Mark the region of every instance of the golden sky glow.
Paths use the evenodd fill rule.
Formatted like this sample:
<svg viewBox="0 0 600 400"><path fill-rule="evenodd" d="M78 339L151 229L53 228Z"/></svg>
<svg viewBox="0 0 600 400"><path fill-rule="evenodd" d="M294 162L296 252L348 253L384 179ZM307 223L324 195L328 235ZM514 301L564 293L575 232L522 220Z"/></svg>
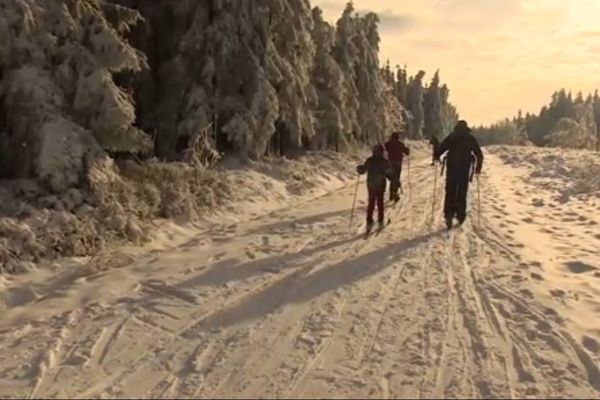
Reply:
<svg viewBox="0 0 600 400"><path fill-rule="evenodd" d="M392 65L407 64L410 74L422 68L428 72L427 79L439 67L442 80L450 86L452 100L457 106L462 117L472 124L487 123L515 114L520 107L523 111L538 112L542 105L548 102L553 91L562 87L586 93L600 87L600 0L355 0L355 7L359 12L372 11L380 13L381 61L389 59ZM313 0L311 4L320 6L329 20L337 20L347 0Z"/></svg>

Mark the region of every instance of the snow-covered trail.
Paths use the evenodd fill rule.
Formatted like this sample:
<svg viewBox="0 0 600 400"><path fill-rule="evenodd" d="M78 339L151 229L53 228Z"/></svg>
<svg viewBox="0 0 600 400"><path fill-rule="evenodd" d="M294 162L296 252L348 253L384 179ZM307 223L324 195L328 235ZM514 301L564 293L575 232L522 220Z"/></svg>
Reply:
<svg viewBox="0 0 600 400"><path fill-rule="evenodd" d="M354 184L320 198L237 225L219 226L173 251L150 256L117 269L58 274L48 281L42 296L32 296L27 285L11 288L11 300L0 321L0 397L290 398L305 397L370 398L495 397L600 397L600 373L597 360L562 308L553 306L533 286L542 264L519 244L520 231L527 238L526 224L517 219L507 228L500 225L527 205L510 194L526 187L509 171L482 177L483 220L478 224L475 202L476 186L471 187L471 216L464 226L447 234L441 227L442 180L438 179L435 223L431 223L433 172L425 155L413 160L410 202L404 178L405 195L398 209L391 212L392 222L381 234L366 241L357 234L364 217L364 185L359 188L359 205L352 229L348 227ZM502 170L501 160L488 154L488 164ZM512 230L511 242L505 238L505 228ZM497 210L507 213L499 220Z"/></svg>

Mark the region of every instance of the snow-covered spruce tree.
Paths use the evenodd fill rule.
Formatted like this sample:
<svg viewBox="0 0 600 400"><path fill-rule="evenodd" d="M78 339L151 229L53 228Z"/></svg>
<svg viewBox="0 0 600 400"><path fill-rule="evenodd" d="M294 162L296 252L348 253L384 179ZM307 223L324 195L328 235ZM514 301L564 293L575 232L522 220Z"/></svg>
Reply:
<svg viewBox="0 0 600 400"><path fill-rule="evenodd" d="M315 135L313 110L317 108L317 99L315 89L311 79L315 55L315 47L311 35L313 28L313 14L308 0L270 0L271 21L273 36L273 43L269 50L268 56L271 61L273 68L270 72L271 82L276 89L279 103L278 120L283 123L283 130L277 130L277 134L284 142L287 148L296 149L309 146L311 141Z"/></svg>
<svg viewBox="0 0 600 400"><path fill-rule="evenodd" d="M423 133L426 139L434 137L441 139L444 137L443 114L440 85L439 71L436 71L432 79L431 83L427 88L424 97L424 124Z"/></svg>
<svg viewBox="0 0 600 400"><path fill-rule="evenodd" d="M355 68L360 53L357 43L360 43L357 22L355 15L355 10L351 1L346 6L336 24L336 37L333 49L333 56L337 63L344 77L343 104L342 109L343 117L347 122L348 134L352 141L363 141L364 137L358 119L358 110L360 106L358 89L356 85Z"/></svg>
<svg viewBox="0 0 600 400"><path fill-rule="evenodd" d="M396 78L395 91L397 97L401 104L402 104L406 107L408 104L408 76L406 66L403 68L397 68L396 74Z"/></svg>
<svg viewBox="0 0 600 400"><path fill-rule="evenodd" d="M132 98L114 83L112 74L124 70L139 71L144 65L144 57L123 40L122 35L139 20L139 14L135 11L97 0L0 0L0 116L2 120L0 135L0 158L4 164L3 173L9 177L36 177L54 191L62 191L68 187L80 184L89 166L106 150L147 151L150 146L148 137L133 126L135 115Z"/></svg>
<svg viewBox="0 0 600 400"><path fill-rule="evenodd" d="M377 29L379 19L375 13L369 13L364 16L357 18L360 42L359 49L359 60L356 70L356 78L359 95L359 124L365 137L365 142L370 143L382 142L386 135L389 122L387 106L384 95L384 83L379 64L378 55L380 38Z"/></svg>
<svg viewBox="0 0 600 400"><path fill-rule="evenodd" d="M449 96L450 92L447 85L443 84L440 89L440 96L442 108L442 134L439 139L441 139L448 135L454 128L459 119L459 116L456 108L449 100Z"/></svg>
<svg viewBox="0 0 600 400"><path fill-rule="evenodd" d="M592 104L595 122L596 122L596 146L595 150L599 152L600 152L600 96L598 95L598 91L596 90L592 98Z"/></svg>
<svg viewBox="0 0 600 400"><path fill-rule="evenodd" d="M342 111L351 129L348 133L354 141L369 143L381 142L392 125L391 109L398 106L398 102L394 101L390 96L390 89L386 84L379 63L378 55L379 51L378 16L372 12L362 16L356 14L352 2L349 2L337 22L336 39L333 49L333 54L345 78L344 102Z"/></svg>
<svg viewBox="0 0 600 400"><path fill-rule="evenodd" d="M409 126L409 136L413 139L423 139L424 113L424 108L423 104L425 91L423 85L423 79L425 75L425 71L420 70L415 76L410 78L408 85L407 102L407 107L412 116L412 119Z"/></svg>
<svg viewBox="0 0 600 400"><path fill-rule="evenodd" d="M395 94L394 86L385 83L383 89L385 106L386 110L385 115L385 131L381 134L386 133L405 131L408 117L408 112L398 99Z"/></svg>
<svg viewBox="0 0 600 400"><path fill-rule="evenodd" d="M382 73L382 77L385 83L390 86L394 87L396 83L396 80L393 72L391 68L390 62L388 59L381 71Z"/></svg>
<svg viewBox="0 0 600 400"><path fill-rule="evenodd" d="M315 58L312 79L317 95L317 109L315 113L315 127L316 137L312 144L318 148L334 148L337 152L348 147L347 133L351 131L352 126L343 110L346 86L345 76L331 53L335 42L335 28L323 19L322 10L316 6L313 10L313 23L312 37L315 44Z"/></svg>

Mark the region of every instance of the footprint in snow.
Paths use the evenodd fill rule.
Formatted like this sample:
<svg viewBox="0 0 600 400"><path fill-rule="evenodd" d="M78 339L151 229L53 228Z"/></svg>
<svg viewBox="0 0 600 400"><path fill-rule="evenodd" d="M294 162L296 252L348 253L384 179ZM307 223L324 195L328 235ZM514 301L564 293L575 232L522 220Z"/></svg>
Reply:
<svg viewBox="0 0 600 400"><path fill-rule="evenodd" d="M522 289L524 290L520 290L520 294L526 298L531 299L534 297L533 293L528 289Z"/></svg>
<svg viewBox="0 0 600 400"><path fill-rule="evenodd" d="M578 261L572 261L574 262L569 262L565 263L566 266L571 273L577 274L581 274L597 270L598 268L595 267L585 263Z"/></svg>
<svg viewBox="0 0 600 400"><path fill-rule="evenodd" d="M543 281L545 279L539 274L535 273L531 273L531 275L530 275L532 279L539 281Z"/></svg>
<svg viewBox="0 0 600 400"><path fill-rule="evenodd" d="M588 336L583 336L582 340L582 344L584 348L585 348L589 351L597 355L600 351L600 345L597 340Z"/></svg>

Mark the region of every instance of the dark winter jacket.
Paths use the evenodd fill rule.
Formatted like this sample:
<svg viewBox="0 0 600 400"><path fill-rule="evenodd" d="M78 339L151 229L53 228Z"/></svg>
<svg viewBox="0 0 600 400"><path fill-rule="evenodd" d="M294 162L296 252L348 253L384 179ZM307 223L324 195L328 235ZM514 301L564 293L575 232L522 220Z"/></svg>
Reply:
<svg viewBox="0 0 600 400"><path fill-rule="evenodd" d="M435 152L435 159L438 160L447 151L446 160L447 175L469 175L470 168L474 158L476 163L475 170L477 173L481 172L484 157L480 147L475 137L470 133L470 129L457 127L449 136L444 139Z"/></svg>
<svg viewBox="0 0 600 400"><path fill-rule="evenodd" d="M357 167L357 171L360 175L367 173L367 186L369 190L378 190L385 189L386 183L386 178L391 177L391 165L385 157L378 155L374 155L368 158L364 164Z"/></svg>
<svg viewBox="0 0 600 400"><path fill-rule="evenodd" d="M396 165L402 165L403 157L410 154L410 149L402 142L394 139L390 139L385 145L385 149L388 155L388 159L392 164Z"/></svg>

